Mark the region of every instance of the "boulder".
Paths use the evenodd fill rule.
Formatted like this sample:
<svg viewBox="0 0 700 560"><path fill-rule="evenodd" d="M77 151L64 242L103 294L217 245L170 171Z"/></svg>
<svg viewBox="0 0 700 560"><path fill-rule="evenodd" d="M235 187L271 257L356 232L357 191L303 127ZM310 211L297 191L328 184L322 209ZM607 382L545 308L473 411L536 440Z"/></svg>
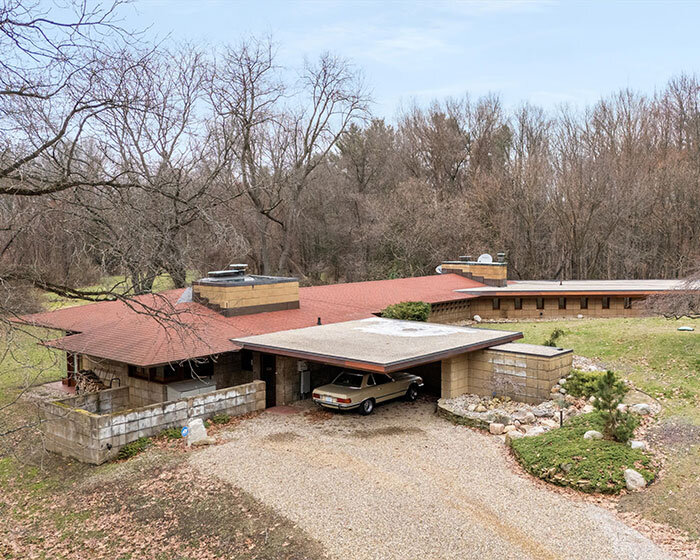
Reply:
<svg viewBox="0 0 700 560"><path fill-rule="evenodd" d="M470 404L467 409L470 412L474 412L477 407L477 405L475 404Z"/></svg>
<svg viewBox="0 0 700 560"><path fill-rule="evenodd" d="M212 443L213 439L208 436L203 420L200 418L194 418L189 420L187 427L188 427L187 442L188 446L197 445L206 445Z"/></svg>
<svg viewBox="0 0 700 560"><path fill-rule="evenodd" d="M630 406L630 411L640 415L647 415L651 414L651 408L648 404L644 403L641 403Z"/></svg>
<svg viewBox="0 0 700 560"><path fill-rule="evenodd" d="M525 410L518 410L512 414L512 419L516 420L522 424L531 424L535 422L536 417L532 412Z"/></svg>
<svg viewBox="0 0 700 560"><path fill-rule="evenodd" d="M623 413L626 413L628 410L628 405L623 403L621 403L617 405L617 410Z"/></svg>
<svg viewBox="0 0 700 560"><path fill-rule="evenodd" d="M527 430L527 431L524 435L528 437L537 436L545 433L547 430L545 427L541 426L536 426Z"/></svg>
<svg viewBox="0 0 700 560"><path fill-rule="evenodd" d="M512 431L517 430L517 426L511 424L504 427L504 433L507 433Z"/></svg>
<svg viewBox="0 0 700 560"><path fill-rule="evenodd" d="M646 487L646 482L644 478L640 473L633 469L626 469L624 472L624 476L626 484L627 489L631 491L637 491L642 489Z"/></svg>
<svg viewBox="0 0 700 560"><path fill-rule="evenodd" d="M482 404L476 405L475 412L485 412L487 411L486 407Z"/></svg>
<svg viewBox="0 0 700 560"><path fill-rule="evenodd" d="M541 418L544 417L550 417L554 416L554 411L548 408L542 407L535 407L532 411L535 417Z"/></svg>
<svg viewBox="0 0 700 560"><path fill-rule="evenodd" d="M524 437L524 434L516 430L512 431L510 431L506 433L505 440L506 445L511 445L513 440L518 439Z"/></svg>
<svg viewBox="0 0 700 560"><path fill-rule="evenodd" d="M498 435L503 434L504 432L504 425L500 423L492 422L489 426L489 430L491 434Z"/></svg>
<svg viewBox="0 0 700 560"><path fill-rule="evenodd" d="M584 434L583 438L589 440L598 439L602 439L604 435L600 432L595 430L589 430Z"/></svg>
<svg viewBox="0 0 700 560"><path fill-rule="evenodd" d="M588 413L593 412L594 408L594 406L589 404L585 405L581 408L582 413Z"/></svg>
<svg viewBox="0 0 700 560"><path fill-rule="evenodd" d="M629 443L631 448L634 449L640 449L644 450L647 449L647 445L645 441L633 440L632 439Z"/></svg>

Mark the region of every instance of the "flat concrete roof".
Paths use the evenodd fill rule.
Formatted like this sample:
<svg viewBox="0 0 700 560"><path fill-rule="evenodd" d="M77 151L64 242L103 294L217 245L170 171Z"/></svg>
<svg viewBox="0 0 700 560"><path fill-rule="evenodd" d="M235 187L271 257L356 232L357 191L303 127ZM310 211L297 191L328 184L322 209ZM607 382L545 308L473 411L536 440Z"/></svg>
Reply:
<svg viewBox="0 0 700 560"><path fill-rule="evenodd" d="M555 347L543 346L524 343L507 343L491 347L490 349L505 352L509 352L530 355L540 357L555 357L573 352L574 350Z"/></svg>
<svg viewBox="0 0 700 560"><path fill-rule="evenodd" d="M645 294L662 291L668 291L683 288L683 280L566 280L561 283L557 281L520 281L512 282L503 287L495 287L489 286L461 289L456 291L476 295L529 295L562 294L567 293L604 295L616 293L623 294Z"/></svg>
<svg viewBox="0 0 700 560"><path fill-rule="evenodd" d="M383 318L370 318L358 320L277 332L242 338L232 339L233 342L247 349L368 371L391 372L444 359L456 355L513 341L522 337L523 333L409 321L402 321Z"/></svg>

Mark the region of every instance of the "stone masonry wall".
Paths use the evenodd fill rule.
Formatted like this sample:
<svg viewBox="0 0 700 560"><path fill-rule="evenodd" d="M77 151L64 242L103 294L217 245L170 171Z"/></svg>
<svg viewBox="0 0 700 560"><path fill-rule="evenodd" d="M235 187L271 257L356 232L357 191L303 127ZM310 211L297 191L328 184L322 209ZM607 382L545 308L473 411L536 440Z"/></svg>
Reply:
<svg viewBox="0 0 700 560"><path fill-rule="evenodd" d="M163 402L139 408L119 411L113 405L126 396L125 388L119 388L48 403L43 406L44 430L47 449L86 463L100 464L115 457L122 446L141 437L149 437L169 428L185 426L191 418L207 418L220 413L238 415L265 409L265 383L261 381L254 382L216 391L177 401ZM103 409L96 405L99 399L104 403L111 399L113 413L101 414L77 407L84 405L97 411Z"/></svg>
<svg viewBox="0 0 700 560"><path fill-rule="evenodd" d="M297 364L298 359L282 356L276 356L276 405L285 405L300 399L301 382Z"/></svg>

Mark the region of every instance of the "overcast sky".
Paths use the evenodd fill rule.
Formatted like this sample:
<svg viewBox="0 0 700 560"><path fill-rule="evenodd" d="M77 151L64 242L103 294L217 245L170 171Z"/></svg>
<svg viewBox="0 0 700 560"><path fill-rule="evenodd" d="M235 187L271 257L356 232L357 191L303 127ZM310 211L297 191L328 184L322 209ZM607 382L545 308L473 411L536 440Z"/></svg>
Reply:
<svg viewBox="0 0 700 560"><path fill-rule="evenodd" d="M205 0L138 0L128 8L128 23L141 27L150 26L149 35L213 43L236 42L243 36L270 34L278 44L281 63L299 66L305 57L315 58L323 50L341 54L362 68L375 101L374 113L392 120L398 107L415 99L422 103L438 97L500 93L509 107L527 101L551 108L562 102L582 106L623 87L651 93L679 72L700 73L700 2L556 2L552 1L492 2L361 2L321 1L317 2Z"/></svg>

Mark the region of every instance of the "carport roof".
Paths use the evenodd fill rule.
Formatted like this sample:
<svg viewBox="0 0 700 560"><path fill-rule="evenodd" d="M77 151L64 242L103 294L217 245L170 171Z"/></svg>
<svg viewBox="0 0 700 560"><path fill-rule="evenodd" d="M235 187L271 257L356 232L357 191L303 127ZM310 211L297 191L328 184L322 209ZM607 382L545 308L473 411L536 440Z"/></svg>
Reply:
<svg viewBox="0 0 700 560"><path fill-rule="evenodd" d="M369 371L391 372L444 359L456 355L513 341L522 337L523 333L379 318L364 319L277 332L242 338L232 339L235 343L246 349Z"/></svg>

